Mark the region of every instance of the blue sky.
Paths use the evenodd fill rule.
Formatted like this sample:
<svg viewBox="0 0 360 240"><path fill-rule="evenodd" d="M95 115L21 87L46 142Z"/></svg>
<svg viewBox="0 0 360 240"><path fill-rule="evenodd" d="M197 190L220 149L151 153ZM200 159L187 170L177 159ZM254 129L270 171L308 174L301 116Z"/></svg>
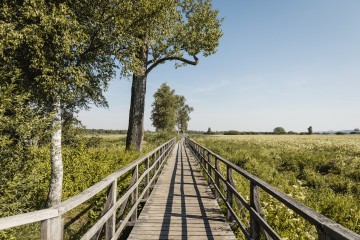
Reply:
<svg viewBox="0 0 360 240"><path fill-rule="evenodd" d="M311 125L315 131L322 130L332 130L353 129L360 126L360 0L300 0L296 1L280 0L216 0L212 3L220 12L221 17L225 17L222 28L224 33L216 54L205 58L201 56L199 66L189 66L175 69L172 63L163 64L152 71L148 78L145 117L145 129L152 130L150 115L154 92L164 81L178 93L185 96L189 105L194 107L189 124L189 129L206 131L209 126L212 130L271 131L278 126L282 126L288 131L305 131ZM79 114L79 118L88 128L127 129L130 100L131 81L117 77L111 83L106 95L109 102L109 109L99 109L94 107L89 111L84 111Z"/></svg>

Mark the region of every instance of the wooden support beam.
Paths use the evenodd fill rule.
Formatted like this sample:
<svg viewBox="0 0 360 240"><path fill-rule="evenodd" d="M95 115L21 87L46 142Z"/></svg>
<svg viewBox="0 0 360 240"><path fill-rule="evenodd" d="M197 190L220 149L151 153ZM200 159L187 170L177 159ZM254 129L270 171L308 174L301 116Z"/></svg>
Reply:
<svg viewBox="0 0 360 240"><path fill-rule="evenodd" d="M136 203L138 199L138 185L134 190L132 194L132 199L131 203L132 205L136 204ZM133 170L133 178L135 178L135 181L137 184L138 180L138 165L136 165ZM131 217L131 222L135 223L137 221L137 217L138 213L137 208L136 208Z"/></svg>
<svg viewBox="0 0 360 240"><path fill-rule="evenodd" d="M227 201L230 207L233 208L233 194L231 189L229 188L227 188ZM227 167L227 181L230 185L231 184L232 178L232 169L228 164ZM227 212L227 220L230 221L232 220L232 215L230 209L228 209Z"/></svg>

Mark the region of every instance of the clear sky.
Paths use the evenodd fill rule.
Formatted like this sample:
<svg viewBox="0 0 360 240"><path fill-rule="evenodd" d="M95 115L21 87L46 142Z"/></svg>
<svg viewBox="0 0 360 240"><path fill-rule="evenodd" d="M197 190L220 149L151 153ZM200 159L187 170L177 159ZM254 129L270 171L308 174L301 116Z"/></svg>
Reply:
<svg viewBox="0 0 360 240"><path fill-rule="evenodd" d="M145 117L145 129L153 130L150 118L151 107L154 92L164 81L179 94L184 95L189 105L194 107L189 124L189 129L206 131L209 126L214 131L233 129L243 131L271 131L278 126L284 127L286 131L306 131L311 124L314 131L325 130L339 130L360 128L360 0L300 0L296 1L282 0L213 0L214 7L218 9L224 20L222 29L224 33L216 54L205 58L201 56L199 66L189 66L175 69L172 63L163 64L152 71L148 78ZM107 95L109 109L99 109L94 107L89 111L84 111L79 114L79 118L88 128L127 129L130 100L131 81L117 77L111 82Z"/></svg>

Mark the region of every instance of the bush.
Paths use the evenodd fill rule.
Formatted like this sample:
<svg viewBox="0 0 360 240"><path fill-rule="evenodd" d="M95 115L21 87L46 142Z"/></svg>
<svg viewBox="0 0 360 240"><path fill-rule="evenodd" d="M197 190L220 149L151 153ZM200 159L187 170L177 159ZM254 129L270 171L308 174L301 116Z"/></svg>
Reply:
<svg viewBox="0 0 360 240"><path fill-rule="evenodd" d="M224 131L224 135L239 135L242 134L238 131L234 130L230 130L225 132Z"/></svg>
<svg viewBox="0 0 360 240"><path fill-rule="evenodd" d="M286 134L286 132L284 128L282 127L276 127L273 131L273 133L277 135Z"/></svg>
<svg viewBox="0 0 360 240"><path fill-rule="evenodd" d="M339 135L345 135L347 133L343 132L337 132L334 134Z"/></svg>

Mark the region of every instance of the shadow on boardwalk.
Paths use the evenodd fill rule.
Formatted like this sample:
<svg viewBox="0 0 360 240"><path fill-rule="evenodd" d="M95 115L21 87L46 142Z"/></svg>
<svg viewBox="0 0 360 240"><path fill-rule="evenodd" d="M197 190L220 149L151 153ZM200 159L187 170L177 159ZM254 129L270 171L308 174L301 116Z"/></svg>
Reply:
<svg viewBox="0 0 360 240"><path fill-rule="evenodd" d="M231 239L235 239L234 235L226 221L211 191L201 173L195 163L195 159L187 147L180 141L170 157L156 185L128 239Z"/></svg>

